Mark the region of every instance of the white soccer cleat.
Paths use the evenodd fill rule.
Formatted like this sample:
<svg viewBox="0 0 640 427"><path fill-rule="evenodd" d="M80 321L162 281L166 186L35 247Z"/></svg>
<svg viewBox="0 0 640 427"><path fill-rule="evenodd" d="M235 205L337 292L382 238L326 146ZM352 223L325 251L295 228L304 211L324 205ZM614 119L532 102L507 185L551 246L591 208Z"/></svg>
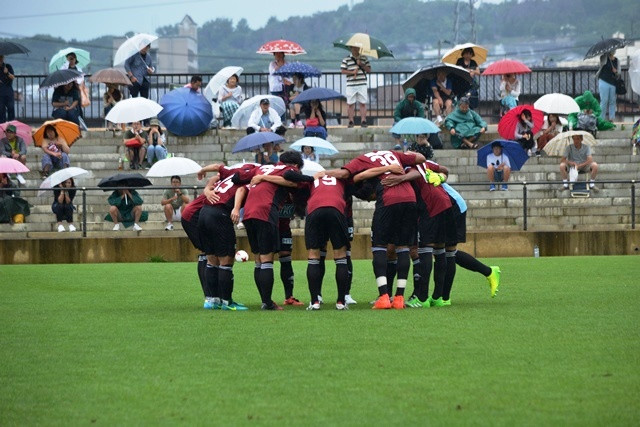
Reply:
<svg viewBox="0 0 640 427"><path fill-rule="evenodd" d="M348 305L340 303L336 303L336 309L339 310L348 310Z"/></svg>
<svg viewBox="0 0 640 427"><path fill-rule="evenodd" d="M308 307L305 309L308 311L320 310L320 303L310 303Z"/></svg>
<svg viewBox="0 0 640 427"><path fill-rule="evenodd" d="M357 304L357 301L356 301L352 298L350 294L346 294L348 295L345 295L345 304L348 305L353 304Z"/></svg>

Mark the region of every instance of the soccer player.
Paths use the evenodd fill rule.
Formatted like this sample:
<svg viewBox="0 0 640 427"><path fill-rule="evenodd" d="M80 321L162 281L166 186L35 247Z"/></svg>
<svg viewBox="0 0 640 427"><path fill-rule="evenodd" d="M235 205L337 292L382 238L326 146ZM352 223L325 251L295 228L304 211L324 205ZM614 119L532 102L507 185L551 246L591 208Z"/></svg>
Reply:
<svg viewBox="0 0 640 427"><path fill-rule="evenodd" d="M295 277L292 265L292 256L291 258L293 239L290 224L295 212L295 205L290 194L279 214L278 228L280 237L280 249L278 255L278 260L280 264L280 277L284 287L285 299L283 305L303 306L304 304L293 296L294 282Z"/></svg>

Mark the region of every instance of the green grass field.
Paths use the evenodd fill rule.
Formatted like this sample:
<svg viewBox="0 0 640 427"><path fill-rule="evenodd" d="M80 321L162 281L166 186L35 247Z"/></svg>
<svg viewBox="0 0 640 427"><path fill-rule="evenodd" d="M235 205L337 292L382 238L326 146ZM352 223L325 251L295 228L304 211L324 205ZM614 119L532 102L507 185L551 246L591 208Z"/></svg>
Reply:
<svg viewBox="0 0 640 427"><path fill-rule="evenodd" d="M344 313L334 310L335 286L332 263L328 263L324 294L327 303L317 313L289 307L282 312L261 312L249 262L236 266L236 299L251 306L248 312L204 311L194 264L179 263L0 266L0 425L25 425L258 424L364 425L369 424L492 425L638 425L640 421L640 285L640 257L511 258L485 261L502 266L503 278L499 295L492 300L483 276L458 269L451 307L379 311L371 310L368 302L377 295L369 261L356 261L353 295L360 303ZM297 281L296 296L308 303L304 262L294 262ZM277 277L274 298L282 301L282 285Z"/></svg>

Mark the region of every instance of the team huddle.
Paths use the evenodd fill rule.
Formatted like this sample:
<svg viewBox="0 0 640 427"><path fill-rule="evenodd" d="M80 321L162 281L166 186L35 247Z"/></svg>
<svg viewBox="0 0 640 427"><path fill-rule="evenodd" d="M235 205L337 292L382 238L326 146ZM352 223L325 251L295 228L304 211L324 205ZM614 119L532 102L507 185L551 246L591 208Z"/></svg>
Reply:
<svg viewBox="0 0 640 427"><path fill-rule="evenodd" d="M196 248L203 253L198 258L198 273L205 298L204 307L209 309L246 310L246 306L233 300L233 266L236 249L235 224L242 220L255 261L254 278L264 310L282 310L272 299L275 254L279 254L280 274L285 290L285 305L303 305L293 294L294 276L291 262L292 238L290 222L294 215L305 218L305 244L308 251L307 278L310 296L309 310L320 310L327 243L331 242L336 270L335 277L338 294L335 309L343 310L356 303L350 294L352 271L350 244L353 238L352 197L367 201L376 200L371 229L373 268L379 296L373 304L374 309L401 309L451 305L450 295L457 265L486 276L492 298L499 288L500 269L483 264L468 253L457 250L456 245L466 240L466 205L463 198L446 182L447 168L429 160L421 152L376 151L359 155L339 169L320 171L311 176L302 173L303 161L299 151L285 151L276 165L239 164L232 167L214 164L204 167L197 177L202 178L209 172L218 172L207 183L202 194L184 208L182 215L183 228ZM406 301L404 295L412 263L414 290ZM433 269L434 291L429 296L429 278ZM395 278L395 293L391 290Z"/></svg>

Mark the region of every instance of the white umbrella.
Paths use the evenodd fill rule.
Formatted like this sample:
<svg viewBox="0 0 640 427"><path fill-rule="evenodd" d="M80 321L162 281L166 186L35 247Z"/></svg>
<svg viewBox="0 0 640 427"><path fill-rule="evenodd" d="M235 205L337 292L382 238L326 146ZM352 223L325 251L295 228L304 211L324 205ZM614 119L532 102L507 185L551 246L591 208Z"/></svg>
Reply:
<svg viewBox="0 0 640 427"><path fill-rule="evenodd" d="M304 160L303 169L302 167L301 173L305 175L312 176L316 173L320 171L324 171L325 169L323 166L316 162L308 160Z"/></svg>
<svg viewBox="0 0 640 427"><path fill-rule="evenodd" d="M554 114L567 115L573 113L577 113L580 111L580 107L572 97L558 93L550 93L552 94L547 94L539 98L534 104L534 108L542 111L548 114Z"/></svg>
<svg viewBox="0 0 640 427"><path fill-rule="evenodd" d="M156 162L149 170L146 175L148 177L170 177L175 175L179 176L195 174L201 170L201 166L191 159L182 157L171 157Z"/></svg>
<svg viewBox="0 0 640 427"><path fill-rule="evenodd" d="M291 144L290 148L302 152L303 146L309 146L313 147L315 152L319 155L331 155L336 154L339 152L333 144L328 141L318 137L304 137Z"/></svg>
<svg viewBox="0 0 640 427"><path fill-rule="evenodd" d="M549 156L563 156L567 146L574 143L572 137L575 135L583 135L583 143L592 147L597 144L597 141L592 134L584 131L567 131L559 134L548 142L543 149Z"/></svg>
<svg viewBox="0 0 640 427"><path fill-rule="evenodd" d="M68 179L75 178L81 176L90 174L90 172L82 168L76 167L69 167L60 170L52 174L43 181L40 186L41 190L38 192L38 196L43 196L53 194L52 192L45 190L52 188Z"/></svg>
<svg viewBox="0 0 640 427"><path fill-rule="evenodd" d="M629 70L630 81L632 90L637 94L640 94L640 49L638 49L631 57L630 65Z"/></svg>
<svg viewBox="0 0 640 427"><path fill-rule="evenodd" d="M252 112L259 107L260 100L265 99L265 98L270 100L270 107L274 108L278 115L283 115L286 110L284 102L280 97L272 95L257 95L243 102L233 116L231 120L232 126L241 129L247 127L249 118Z"/></svg>
<svg viewBox="0 0 640 427"><path fill-rule="evenodd" d="M113 123L127 123L144 120L156 116L163 108L161 105L151 100L141 97L134 98L130 98L117 102L115 106L110 110L105 119Z"/></svg>
<svg viewBox="0 0 640 427"><path fill-rule="evenodd" d="M217 98L218 91L227 81L234 74L239 76L243 72L243 68L238 66L227 66L222 69L215 74L211 79L203 91L203 95L211 102L213 98Z"/></svg>
<svg viewBox="0 0 640 427"><path fill-rule="evenodd" d="M159 38L157 36L143 33L135 35L123 42L116 52L113 64L115 66L123 64L127 59L136 54L143 48Z"/></svg>

